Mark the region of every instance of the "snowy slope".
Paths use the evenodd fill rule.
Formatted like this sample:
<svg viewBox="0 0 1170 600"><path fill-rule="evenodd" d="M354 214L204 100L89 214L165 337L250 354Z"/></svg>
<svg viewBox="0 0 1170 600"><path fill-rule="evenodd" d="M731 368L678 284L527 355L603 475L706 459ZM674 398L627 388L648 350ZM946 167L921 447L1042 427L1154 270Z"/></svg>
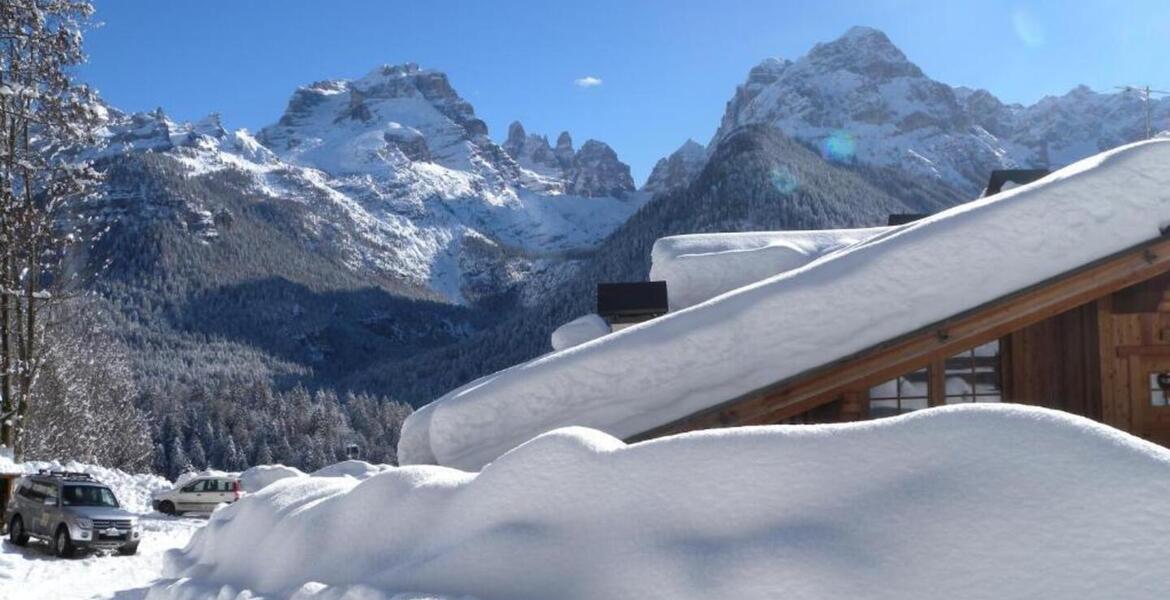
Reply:
<svg viewBox="0 0 1170 600"><path fill-rule="evenodd" d="M1163 550L1170 531L1170 451L1083 418L1035 407L968 405L935 409L881 421L823 426L775 426L699 432L628 446L600 432L579 428L559 430L535 439L474 474L441 467L398 467L360 481L346 478L286 480L217 513L186 549L168 554L164 578L151 590L151 599L285 597L297 591L384 600L396 592L517 600L678 599L904 600L1036 598L1159 599L1170 587Z"/></svg>
<svg viewBox="0 0 1170 600"><path fill-rule="evenodd" d="M31 461L16 465L15 472L34 473L45 469L87 473L111 488L122 507L131 512L143 514L151 511L151 496L153 492L171 489L172 484L164 478L153 474L132 474L116 469L70 461L63 463L59 462ZM0 473L5 471L0 467Z"/></svg>
<svg viewBox="0 0 1170 600"><path fill-rule="evenodd" d="M680 310L749 284L801 267L820 257L887 232L890 228L868 228L815 231L752 232L713 234L691 234L661 238L654 243L651 256L652 263L649 280L667 282L670 310Z"/></svg>
<svg viewBox="0 0 1170 600"><path fill-rule="evenodd" d="M1134 144L1081 161L1038 182L961 206L888 232L800 268L574 348L531 361L469 383L415 412L405 423L398 455L403 464L432 463L476 469L535 435L565 425L594 427L622 439L880 343L1158 236L1159 228L1170 224L1170 139Z"/></svg>

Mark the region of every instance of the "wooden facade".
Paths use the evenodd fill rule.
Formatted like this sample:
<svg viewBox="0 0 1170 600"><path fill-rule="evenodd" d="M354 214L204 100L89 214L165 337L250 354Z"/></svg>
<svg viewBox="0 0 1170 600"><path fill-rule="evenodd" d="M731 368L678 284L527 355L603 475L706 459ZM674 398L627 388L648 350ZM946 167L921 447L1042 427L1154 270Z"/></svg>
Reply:
<svg viewBox="0 0 1170 600"><path fill-rule="evenodd" d="M742 425L852 421L963 401L1004 401L1048 407L1085 416L1170 447L1170 295L1170 238L1166 235L841 360L801 374L631 438L635 441L691 430Z"/></svg>

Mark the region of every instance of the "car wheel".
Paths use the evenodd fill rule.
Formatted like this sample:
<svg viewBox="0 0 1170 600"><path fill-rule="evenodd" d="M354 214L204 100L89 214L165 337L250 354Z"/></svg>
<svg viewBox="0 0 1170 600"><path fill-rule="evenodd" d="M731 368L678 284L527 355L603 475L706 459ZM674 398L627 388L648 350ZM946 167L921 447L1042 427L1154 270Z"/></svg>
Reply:
<svg viewBox="0 0 1170 600"><path fill-rule="evenodd" d="M123 546L118 549L119 554L128 556L136 554L139 544L138 542L134 542L136 543L128 544Z"/></svg>
<svg viewBox="0 0 1170 600"><path fill-rule="evenodd" d="M29 537L25 529L24 531L22 518L18 515L17 515L12 518L9 527L9 537L11 542L18 546L24 546L28 544Z"/></svg>
<svg viewBox="0 0 1170 600"><path fill-rule="evenodd" d="M63 558L71 558L75 553L76 549L69 535L68 529L63 524L58 530L55 538L54 549L57 556Z"/></svg>
<svg viewBox="0 0 1170 600"><path fill-rule="evenodd" d="M174 504L170 501L162 501L159 506L159 511L165 514L172 515L176 514Z"/></svg>

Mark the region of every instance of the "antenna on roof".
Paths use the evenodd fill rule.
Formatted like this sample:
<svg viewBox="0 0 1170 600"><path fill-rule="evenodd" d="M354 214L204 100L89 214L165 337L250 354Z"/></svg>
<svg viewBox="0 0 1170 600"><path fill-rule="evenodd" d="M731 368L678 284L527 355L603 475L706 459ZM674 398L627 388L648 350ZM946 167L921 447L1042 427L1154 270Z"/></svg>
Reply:
<svg viewBox="0 0 1170 600"><path fill-rule="evenodd" d="M1154 90L1148 85L1144 86L1115 86L1117 90L1138 92L1143 101L1145 106L1146 128L1146 139L1152 139L1151 113L1152 109L1150 100L1153 95L1170 95L1170 91Z"/></svg>

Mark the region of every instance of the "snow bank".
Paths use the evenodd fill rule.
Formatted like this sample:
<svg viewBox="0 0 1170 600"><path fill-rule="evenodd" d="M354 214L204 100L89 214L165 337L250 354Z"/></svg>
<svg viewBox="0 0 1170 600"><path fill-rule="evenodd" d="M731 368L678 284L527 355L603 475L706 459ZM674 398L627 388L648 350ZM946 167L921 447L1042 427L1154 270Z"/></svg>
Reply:
<svg viewBox="0 0 1170 600"><path fill-rule="evenodd" d="M1086 159L1032 184L957 207L825 256L805 266L577 347L551 354L471 382L414 413L405 423L398 454L403 464L434 463L475 470L537 434L566 425L589 426L623 439L870 347L1157 237L1170 220L1170 140L1156 140L1127 146Z"/></svg>
<svg viewBox="0 0 1170 600"><path fill-rule="evenodd" d="M1161 599L1170 587L1170 569L1165 568L1165 543L1170 533L1170 451L1080 417L1039 408L1010 405L964 405L923 411L896 418L843 425L754 427L698 432L629 446L601 432L579 428L562 429L531 440L474 474L434 465L393 468L360 482L349 478L290 478L215 513L186 549L169 553L163 579L150 593L151 599L284 597L300 589L336 599L346 592L374 600L402 591L516 600L657 598L692 599L735 598L849 599L1092 598Z"/></svg>
<svg viewBox="0 0 1170 600"><path fill-rule="evenodd" d="M652 248L650 281L667 281L670 310L680 310L769 277L799 268L826 254L875 237L892 228L872 228L868 229L705 234L672 236L657 240Z"/></svg>
<svg viewBox="0 0 1170 600"><path fill-rule="evenodd" d="M551 335L551 345L554 350L562 350L576 346L611 333L611 327L603 318L596 314L589 314L573 320L557 328Z"/></svg>
<svg viewBox="0 0 1170 600"><path fill-rule="evenodd" d="M171 482L164 478L153 474L132 474L116 469L70 461L65 463L58 462L30 461L18 465L17 472L35 473L43 469L87 473L111 488L122 507L131 512L142 514L152 512L151 497L156 492L173 488Z"/></svg>
<svg viewBox="0 0 1170 600"><path fill-rule="evenodd" d="M352 477L358 479L365 479L391 468L391 466L382 464L377 465L359 460L347 460L324 467L312 473L312 477Z"/></svg>
<svg viewBox="0 0 1170 600"><path fill-rule="evenodd" d="M280 464L274 465L258 465L245 470L239 475L241 488L245 491L254 493L282 479L293 477L306 477L305 473L298 469Z"/></svg>

